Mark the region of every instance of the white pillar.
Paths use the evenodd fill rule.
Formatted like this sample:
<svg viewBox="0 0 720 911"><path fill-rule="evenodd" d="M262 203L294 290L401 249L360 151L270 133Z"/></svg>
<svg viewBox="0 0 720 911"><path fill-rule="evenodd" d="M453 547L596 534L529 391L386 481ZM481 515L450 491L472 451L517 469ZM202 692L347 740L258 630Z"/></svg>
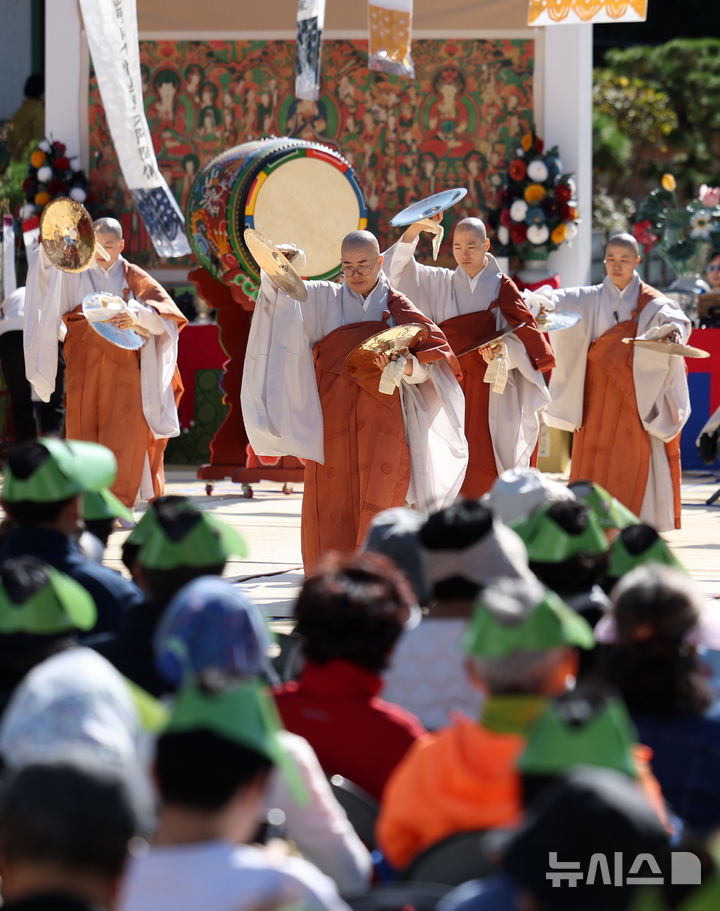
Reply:
<svg viewBox="0 0 720 911"><path fill-rule="evenodd" d="M588 284L590 280L592 228L592 25L580 24L545 27L544 40L537 45L542 45L539 89L535 99L538 110L538 131L548 146L558 145L564 173L574 173L577 184L580 217L579 232L571 246L565 245L552 254L552 266L560 273L563 287Z"/></svg>
<svg viewBox="0 0 720 911"><path fill-rule="evenodd" d="M45 133L47 138L65 143L68 157L78 156L81 165L87 174L88 160L88 87L89 57L77 0L54 0L45 4L46 27L45 34Z"/></svg>

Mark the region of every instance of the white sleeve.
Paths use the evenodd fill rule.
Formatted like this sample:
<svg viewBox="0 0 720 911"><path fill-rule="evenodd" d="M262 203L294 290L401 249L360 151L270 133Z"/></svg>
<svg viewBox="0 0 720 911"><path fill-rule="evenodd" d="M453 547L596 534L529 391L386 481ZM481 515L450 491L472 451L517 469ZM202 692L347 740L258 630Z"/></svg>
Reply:
<svg viewBox="0 0 720 911"><path fill-rule="evenodd" d="M39 246L30 263L26 285L23 334L26 376L40 399L47 402L54 391L56 378L58 337L63 313L63 281L66 276L50 262L43 247Z"/></svg>
<svg viewBox="0 0 720 911"><path fill-rule="evenodd" d="M371 857L352 827L346 814L333 795L330 786L311 746L304 738L282 731L280 735L284 746L291 753L311 798L306 806L300 806L292 799L278 770L272 773L266 799L266 807L282 809L286 817L286 833L297 845L304 857L333 879L343 895L357 894L368 890L372 868Z"/></svg>
<svg viewBox="0 0 720 911"><path fill-rule="evenodd" d="M398 241L383 254L383 270L386 274L392 287L399 287L404 270L414 261L414 254L417 247L419 238L415 238L412 242L408 243L401 240Z"/></svg>
<svg viewBox="0 0 720 911"><path fill-rule="evenodd" d="M412 365L412 373L409 375L403 374L402 381L412 385L416 385L425 382L429 377L429 370L422 364L418 360L414 355L410 354L408 358L409 361Z"/></svg>
<svg viewBox="0 0 720 911"><path fill-rule="evenodd" d="M135 318L138 325L154 335L160 335L166 331L166 323L155 309L134 299L128 302L128 308Z"/></svg>

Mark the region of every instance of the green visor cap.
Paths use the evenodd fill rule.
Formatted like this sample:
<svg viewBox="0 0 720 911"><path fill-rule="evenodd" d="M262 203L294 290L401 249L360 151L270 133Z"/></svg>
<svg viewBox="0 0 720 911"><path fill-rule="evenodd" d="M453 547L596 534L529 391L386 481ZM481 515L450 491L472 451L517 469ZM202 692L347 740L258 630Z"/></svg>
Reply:
<svg viewBox="0 0 720 911"><path fill-rule="evenodd" d="M172 499L174 507L177 512L196 512L197 508L190 499L183 497L161 497L149 504L145 512L125 540L125 545L132 545L139 548L148 538L152 530L160 526L157 512L157 505Z"/></svg>
<svg viewBox="0 0 720 911"><path fill-rule="evenodd" d="M223 564L231 554L244 557L248 554L244 538L232 526L194 508L187 510L187 523L179 537L172 538L157 517L149 522L142 534L143 540L136 559L144 568L162 570L173 569L181 566L204 567Z"/></svg>
<svg viewBox="0 0 720 911"><path fill-rule="evenodd" d="M170 715L169 710L165 704L129 679L124 677L125 682L140 719L143 729L156 734L166 728Z"/></svg>
<svg viewBox="0 0 720 911"><path fill-rule="evenodd" d="M129 521L134 521L133 511L126 507L108 488L96 491L86 491L83 500L83 518L87 521L92 521L117 518L123 518Z"/></svg>
<svg viewBox="0 0 720 911"><path fill-rule="evenodd" d="M637 741L637 734L626 710L619 700L576 691L568 694L553 702L531 728L528 737L526 748L519 758L517 768L522 773L537 775L559 775L578 765L598 766L615 770L634 778L640 777L632 755L633 743Z"/></svg>
<svg viewBox="0 0 720 911"><path fill-rule="evenodd" d="M96 491L110 486L115 480L117 469L115 456L110 450L99 444L75 441L63 441L51 438L40 438L37 442L47 450L49 457L29 477L22 479L13 474L9 461L5 462L4 471L3 499L9 503L22 501L53 502L69 498L86 491Z"/></svg>
<svg viewBox="0 0 720 911"><path fill-rule="evenodd" d="M216 692L203 691L193 683L179 692L165 733L205 730L260 753L272 762L279 768L294 799L300 804L308 804L309 796L294 761L282 744L278 735L282 726L270 689L259 681L250 679Z"/></svg>
<svg viewBox="0 0 720 911"><path fill-rule="evenodd" d="M500 657L521 651L540 652L563 646L576 646L591 650L595 644L591 626L584 619L561 600L559 596L536 581L503 579L485 589L476 601L473 614L462 644L464 654L487 658Z"/></svg>
<svg viewBox="0 0 720 911"><path fill-rule="evenodd" d="M574 493L578 501L585 503L594 515L602 529L622 529L640 522L639 518L606 490L594 482L578 481L569 485L569 489Z"/></svg>
<svg viewBox="0 0 720 911"><path fill-rule="evenodd" d="M75 630L90 630L96 623L96 605L86 589L69 577L31 557L19 557L5 560L0 566L0 634L28 633L40 635L50 635Z"/></svg>
<svg viewBox="0 0 720 911"><path fill-rule="evenodd" d="M668 566L680 570L687 575L687 570L674 555L667 544L651 526L642 524L624 530L613 542L610 548L610 559L607 575L610 579L619 579L636 567L652 563Z"/></svg>
<svg viewBox="0 0 720 911"><path fill-rule="evenodd" d="M539 508L528 517L514 522L510 526L522 539L525 544L530 562L557 563L565 561L581 553L593 555L603 553L608 550L607 540L597 519L591 509L587 510L588 523L585 529L578 535L568 534L547 512L554 504L548 504Z"/></svg>

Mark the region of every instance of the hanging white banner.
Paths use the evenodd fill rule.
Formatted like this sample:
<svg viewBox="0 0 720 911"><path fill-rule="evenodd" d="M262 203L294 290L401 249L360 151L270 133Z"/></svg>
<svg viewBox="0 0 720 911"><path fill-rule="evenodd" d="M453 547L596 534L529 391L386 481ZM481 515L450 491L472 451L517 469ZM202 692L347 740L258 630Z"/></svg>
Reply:
<svg viewBox="0 0 720 911"><path fill-rule="evenodd" d="M295 96L299 99L314 100L319 99L322 39L325 13L325 0L298 0L297 17L297 28Z"/></svg>
<svg viewBox="0 0 720 911"><path fill-rule="evenodd" d="M80 0L85 29L105 113L123 176L158 254L164 257L182 256L190 253L183 215L158 167L144 110L141 84L136 0Z"/></svg>

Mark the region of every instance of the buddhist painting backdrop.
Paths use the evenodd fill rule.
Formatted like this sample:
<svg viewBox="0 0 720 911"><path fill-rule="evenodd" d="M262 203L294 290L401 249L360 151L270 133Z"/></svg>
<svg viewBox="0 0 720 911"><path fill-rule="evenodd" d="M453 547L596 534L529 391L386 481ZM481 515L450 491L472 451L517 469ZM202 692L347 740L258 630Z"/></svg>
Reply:
<svg viewBox="0 0 720 911"><path fill-rule="evenodd" d="M292 93L295 71L295 41L141 41L141 64L146 112L159 164L182 207L198 170L219 152L238 144L267 135L288 135L328 144L337 149L354 167L369 206L369 229L379 233L381 245L392 242L399 232L389 227L389 219L409 202L446 188L467 185L469 193L461 205L465 214L484 214L493 204L503 176L507 152L532 125L533 42L529 40L414 40L412 51L417 77L414 81L368 71L366 41L327 40L323 47L321 98L316 102L295 100ZM147 268L160 265L125 188L103 114L94 76L90 79L90 180L98 209L121 217L125 228L128 256ZM457 209L447 219L457 218Z"/></svg>

